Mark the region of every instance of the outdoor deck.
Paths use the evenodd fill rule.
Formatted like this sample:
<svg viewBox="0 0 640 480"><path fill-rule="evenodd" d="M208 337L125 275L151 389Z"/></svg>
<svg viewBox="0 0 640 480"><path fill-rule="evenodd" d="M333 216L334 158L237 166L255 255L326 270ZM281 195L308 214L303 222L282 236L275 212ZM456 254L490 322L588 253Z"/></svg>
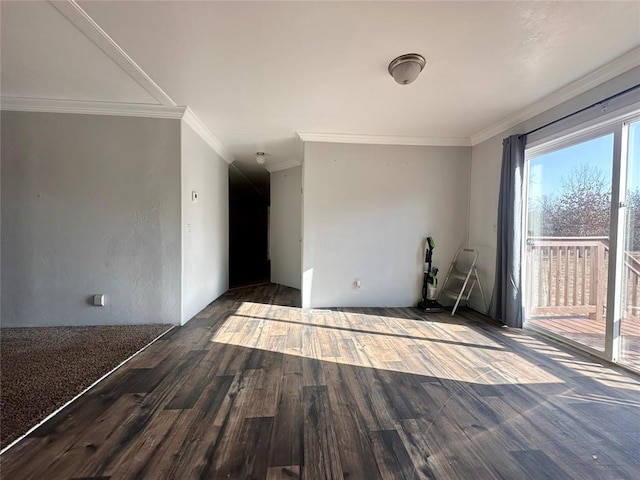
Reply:
<svg viewBox="0 0 640 480"><path fill-rule="evenodd" d="M568 316L539 316L531 318L527 321L535 326L604 352L605 338L605 319L593 319L586 315L582 316ZM623 321L621 325L621 357L620 362L640 371L640 320L634 318L632 321Z"/></svg>
<svg viewBox="0 0 640 480"><path fill-rule="evenodd" d="M605 237L529 237L527 241L526 266L527 273L526 286L527 311L531 313L527 323L601 351L605 350L605 322L607 307L607 274L609 263L609 239ZM640 370L640 251L624 251L622 265L621 317L622 315L620 363Z"/></svg>

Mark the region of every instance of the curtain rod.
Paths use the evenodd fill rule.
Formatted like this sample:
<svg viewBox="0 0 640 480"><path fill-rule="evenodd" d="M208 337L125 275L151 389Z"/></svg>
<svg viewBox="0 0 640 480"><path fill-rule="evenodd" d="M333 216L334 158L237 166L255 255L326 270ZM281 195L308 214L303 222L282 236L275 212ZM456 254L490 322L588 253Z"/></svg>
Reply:
<svg viewBox="0 0 640 480"><path fill-rule="evenodd" d="M605 98L588 106L541 126L523 134L519 135L518 138L524 137L562 121L585 111L609 101L623 95L639 88L640 88L640 83L633 86L615 94Z"/></svg>

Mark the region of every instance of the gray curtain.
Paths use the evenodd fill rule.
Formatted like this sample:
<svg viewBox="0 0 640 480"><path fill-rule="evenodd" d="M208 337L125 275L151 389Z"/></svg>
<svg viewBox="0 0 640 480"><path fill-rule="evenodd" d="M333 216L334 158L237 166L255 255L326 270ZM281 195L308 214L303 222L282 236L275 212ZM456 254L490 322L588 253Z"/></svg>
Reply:
<svg viewBox="0 0 640 480"><path fill-rule="evenodd" d="M523 320L521 282L522 213L523 199L524 151L527 136L521 135L513 135L503 140L503 151L497 225L497 242L495 280L489 314L492 318L512 327L522 328Z"/></svg>

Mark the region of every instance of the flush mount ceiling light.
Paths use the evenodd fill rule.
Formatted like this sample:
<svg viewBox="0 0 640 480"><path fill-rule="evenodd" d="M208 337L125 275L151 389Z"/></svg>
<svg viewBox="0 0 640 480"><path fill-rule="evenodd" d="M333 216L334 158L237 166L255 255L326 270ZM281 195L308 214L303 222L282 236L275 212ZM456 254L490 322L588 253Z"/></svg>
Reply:
<svg viewBox="0 0 640 480"><path fill-rule="evenodd" d="M421 55L414 53L402 55L394 59L388 66L388 72L398 84L405 85L412 83L418 76L425 66L427 61Z"/></svg>
<svg viewBox="0 0 640 480"><path fill-rule="evenodd" d="M261 165L264 165L265 163L265 153L263 152L257 152L256 157L256 162Z"/></svg>

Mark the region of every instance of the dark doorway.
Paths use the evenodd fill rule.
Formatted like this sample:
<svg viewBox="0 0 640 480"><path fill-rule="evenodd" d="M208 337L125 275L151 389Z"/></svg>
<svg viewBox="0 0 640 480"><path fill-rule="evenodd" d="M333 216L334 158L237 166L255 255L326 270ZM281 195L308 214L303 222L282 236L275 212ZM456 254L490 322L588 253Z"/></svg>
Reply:
<svg viewBox="0 0 640 480"><path fill-rule="evenodd" d="M229 282L230 288L269 282L270 278L270 268L268 236L269 220L269 174L264 169L260 170L246 166L232 164L229 170Z"/></svg>

